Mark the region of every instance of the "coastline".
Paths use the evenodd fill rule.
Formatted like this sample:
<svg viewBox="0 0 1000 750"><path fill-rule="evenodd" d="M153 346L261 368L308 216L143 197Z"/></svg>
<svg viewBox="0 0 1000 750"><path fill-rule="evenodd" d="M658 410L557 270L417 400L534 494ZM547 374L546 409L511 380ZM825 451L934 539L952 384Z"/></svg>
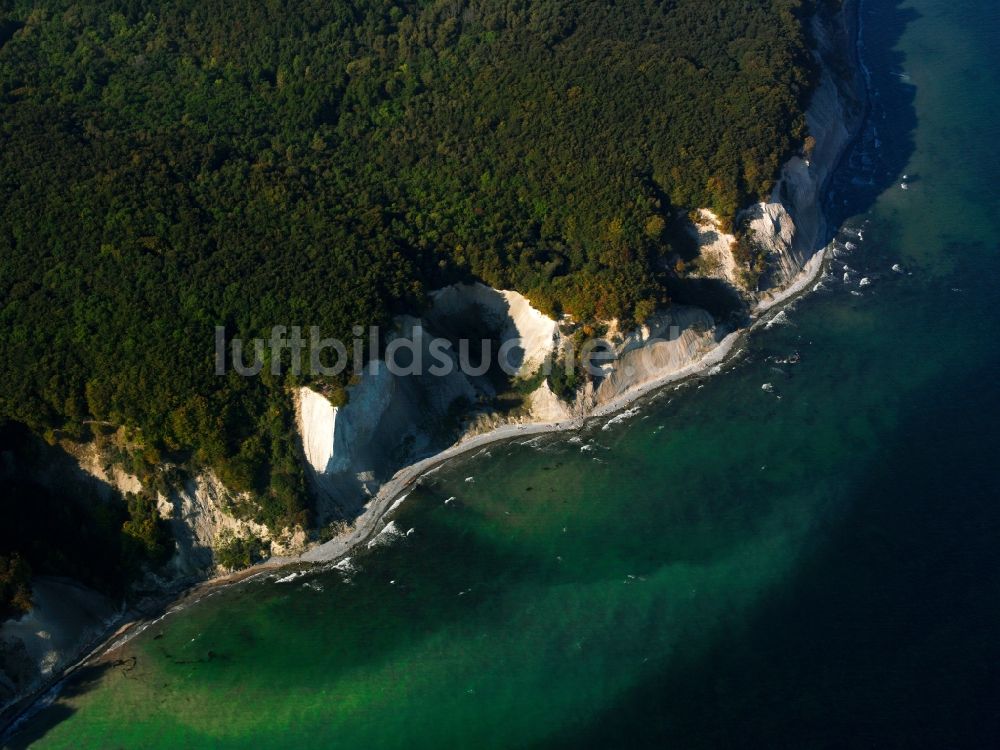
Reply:
<svg viewBox="0 0 1000 750"><path fill-rule="evenodd" d="M750 324L728 333L712 348L684 368L635 384L622 393L586 414L566 420L503 425L462 440L435 454L399 470L383 485L355 521L355 526L349 533L314 547L297 556L272 558L247 570L263 570L303 563L330 563L345 557L356 547L370 540L405 498L405 494L418 479L452 459L486 446L520 437L582 429L588 421L626 410L643 397L670 384L710 374L710 370L724 366L738 350L738 343L790 303L809 293L811 287L827 268L834 240L827 240L828 220L822 204L827 197L833 177L858 137L868 115L870 91L867 71L861 58L861 17L863 0L845 0L841 11L849 40L846 46L856 83L861 80L861 89L855 92L863 104L862 112L850 126L845 122L849 136L839 149L817 191L820 222L817 236L824 239L792 279L783 287L759 300L750 312Z"/></svg>
<svg viewBox="0 0 1000 750"><path fill-rule="evenodd" d="M314 565L335 563L349 556L354 549L365 544L378 534L418 480L453 459L497 443L518 438L584 429L588 421L626 410L638 400L667 385L706 375L713 368L724 365L737 345L755 326L750 326L730 333L713 348L686 368L635 386L587 415L567 420L526 424L506 424L459 442L442 451L401 469L383 486L357 519L351 533L311 548L297 556L273 557L245 569L212 577L179 592L164 594L153 608L155 614L133 609L109 625L104 634L92 639L83 656L54 676L30 695L21 699L1 713L11 714L9 720L0 726L0 742L15 732L18 725L45 707L50 696L54 698L65 681L81 668L105 664L113 660L117 651L154 624L226 588L281 569L301 565ZM774 311L776 304L766 309Z"/></svg>
<svg viewBox="0 0 1000 750"><path fill-rule="evenodd" d="M830 245L818 250L792 282L772 298L759 304L753 311L751 325L730 332L715 346L685 368L636 385L585 416L562 421L504 425L461 441L442 451L401 469L383 486L357 519L351 533L311 548L297 556L273 557L245 569L211 577L179 592L166 593L152 606L153 614L134 609L125 613L89 644L82 656L28 696L21 698L1 713L10 715L0 727L0 742L12 735L19 725L47 705L50 697L54 699L65 681L81 668L106 664L131 640L156 623L224 589L288 567L337 563L379 534L417 481L453 459L498 443L519 438L584 429L590 421L623 412L645 397L667 386L714 374L734 358L742 341L786 306L809 292L809 287L826 268Z"/></svg>
<svg viewBox="0 0 1000 750"><path fill-rule="evenodd" d="M809 293L812 285L828 266L832 242L817 248L802 268L782 289L762 300L751 310L750 324L728 333L712 348L682 369L636 384L586 415L559 421L503 425L460 441L442 451L401 469L383 485L358 517L350 533L311 548L296 556L273 557L246 569L211 577L184 589L166 592L145 606L125 612L100 635L96 636L74 662L31 693L0 711L0 743L13 735L19 725L56 698L64 683L80 668L108 663L129 641L160 621L228 587L291 566L336 563L378 534L418 480L453 459L497 443L517 438L584 429L589 421L627 410L644 397L669 385L714 374L733 359L740 350L739 345L747 336L789 304ZM860 70L864 69L860 56L860 16L863 0L847 0L843 9L851 38L850 50L853 64ZM832 176L857 138L859 128L854 128L818 192L819 199L825 199ZM827 218L821 208L822 236L826 233ZM860 121L867 117L868 88L864 90L865 112Z"/></svg>
<svg viewBox="0 0 1000 750"><path fill-rule="evenodd" d="M751 325L729 332L712 348L686 367L636 385L584 416L562 421L503 425L461 441L440 452L401 469L383 486L358 518L355 528L349 535L331 540L294 557L273 558L247 570L263 570L303 563L324 563L335 562L346 556L356 547L370 540L399 505L401 500L418 479L449 461L472 451L511 439L583 429L589 421L625 411L646 396L666 386L713 374L732 359L743 339L787 305L808 293L810 287L827 267L830 244L818 250L793 281L773 297L754 308Z"/></svg>

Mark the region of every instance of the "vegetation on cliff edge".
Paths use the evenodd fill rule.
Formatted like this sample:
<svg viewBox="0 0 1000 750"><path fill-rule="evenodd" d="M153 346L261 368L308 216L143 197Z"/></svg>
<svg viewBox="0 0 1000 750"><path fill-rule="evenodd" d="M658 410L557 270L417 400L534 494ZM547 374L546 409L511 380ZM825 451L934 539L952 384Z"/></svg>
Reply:
<svg viewBox="0 0 1000 750"><path fill-rule="evenodd" d="M101 422L128 426L150 465L166 456L215 469L229 487L259 494L258 518L274 527L308 521L306 495L294 444L287 377L214 375L213 326L245 338L264 335L274 324L318 325L326 335L351 339L351 326L386 323L394 312L420 310L427 290L463 278L523 291L545 312L635 320L665 301L666 226L673 207L708 206L730 221L741 206L770 190L781 162L801 145L812 74L803 21L812 8L807 0L634 0L297 0L153 3L149 0L1 0L0 5L0 321L6 340L0 364L0 418L17 419L39 433L84 438Z"/></svg>

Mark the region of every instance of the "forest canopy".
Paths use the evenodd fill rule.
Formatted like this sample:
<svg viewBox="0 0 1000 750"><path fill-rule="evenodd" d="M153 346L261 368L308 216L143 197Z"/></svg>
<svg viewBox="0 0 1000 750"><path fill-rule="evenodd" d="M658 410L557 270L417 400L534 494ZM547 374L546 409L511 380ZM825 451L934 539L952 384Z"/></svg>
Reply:
<svg viewBox="0 0 1000 750"><path fill-rule="evenodd" d="M0 1L0 320L6 339L0 365L0 417L76 436L92 421L130 427L152 464L164 453L190 453L237 489L255 489L267 500L262 519L272 523L304 517L302 478L292 447L288 382L281 378L220 378L213 375L213 326L225 325L230 336L259 337L276 324L318 325L327 334L349 339L352 325L385 324L395 312L420 310L428 290L462 278L520 290L546 311L590 318L636 319L667 299L662 281L669 247L663 229L672 208L709 207L730 220L742 206L771 190L781 162L805 139L803 112L814 77L805 29L808 0L202 0Z"/></svg>

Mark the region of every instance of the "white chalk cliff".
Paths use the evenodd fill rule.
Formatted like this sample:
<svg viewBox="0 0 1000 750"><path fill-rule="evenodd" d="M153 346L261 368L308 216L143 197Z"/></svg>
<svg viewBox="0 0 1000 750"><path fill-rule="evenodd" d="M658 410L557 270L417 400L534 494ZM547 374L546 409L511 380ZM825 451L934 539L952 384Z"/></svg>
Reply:
<svg viewBox="0 0 1000 750"><path fill-rule="evenodd" d="M351 390L348 405L336 410L319 393L303 387L297 394L297 414L308 471L324 517L360 512L361 503L398 469L447 446L455 437L442 436L436 428L456 403L468 406L493 392L488 379L454 373L445 377L393 376L384 371L364 374ZM751 206L742 214L756 244L765 250L769 267L760 292L740 289L739 270L732 254L737 238L722 231L718 219L704 208L694 232L702 255L701 272L739 289L751 305L763 306L814 263L827 239L821 199L830 177L862 119L864 110L861 77L841 81L831 71L854 61L853 3L841 13L813 20L821 76L806 116L809 132L816 142L808 159L799 155L786 162L770 199ZM572 405L559 399L544 382L526 398L523 410L515 415L482 414L465 432L466 436L505 424L555 422L586 415L648 385L685 372L716 349L729 331L703 309L677 305L656 313L637 331L618 333L613 321L607 343L613 356L600 377L582 387ZM518 377L529 377L548 359L558 356L564 344L557 322L532 307L527 299L517 292L495 290L481 284L451 285L432 294L432 305L421 322L433 333L457 339L487 330L496 341L513 346ZM405 319L402 336L418 322ZM465 417L476 412L465 408Z"/></svg>
<svg viewBox="0 0 1000 750"><path fill-rule="evenodd" d="M730 332L703 309L677 305L654 314L640 329L608 334L607 345L613 356L602 376L580 388L573 404L561 400L544 381L526 398L522 411L505 415L488 414L481 405L495 395L491 377L461 374L454 350L448 354L454 366L448 375L394 375L384 365L366 370L348 390L348 403L336 408L318 391L303 386L294 395L304 466L316 503L319 523L358 516L378 489L400 469L445 448L474 431L512 422L531 424L563 422L614 407L621 399L674 375L684 375L726 347L720 345ZM841 13L813 19L821 75L805 119L816 144L808 158L799 155L786 162L771 196L743 212L754 241L766 251L769 268L760 292L744 295L752 305L767 305L815 263L827 237L821 200L831 175L863 117L864 103L854 44L854 2L848 2ZM487 332L498 343L507 345L518 377L530 378L545 361L558 357L565 343L558 323L533 307L523 295L478 284L452 285L433 294L431 308L420 318L398 317L395 340L413 339L416 326L426 327L428 336L418 340L418 352L430 362L430 335L455 340ZM232 493L209 471L157 496L159 512L169 522L178 547L165 575L176 580L215 572L213 549L223 533L250 533L270 541L275 555L295 554L307 544L302 529L288 529L276 538L263 526L233 517L234 503L254 499ZM71 601L58 581L36 592L42 605L16 629L5 628L0 637L22 641L20 665L36 679L58 668L89 633L97 632L112 606L106 601L81 595ZM736 238L723 232L716 219L703 209L695 236L710 276L738 288L740 278L731 252ZM105 472L101 457L83 454L75 457L85 472L106 486L133 493L144 489L137 478L117 467ZM49 611L68 617L62 605L73 605L78 624L61 635L47 626ZM13 667L0 668L0 703L24 689L10 679ZM854 69L851 79L838 78L832 70ZM478 413L479 421L470 427L469 417Z"/></svg>
<svg viewBox="0 0 1000 750"><path fill-rule="evenodd" d="M253 502L251 495L232 492L209 470L169 488L166 493L143 486L139 478L118 466L106 467L100 453L93 444L87 444L74 454L82 476L75 481L84 481L106 499L112 490L125 494L149 491L156 501L159 515L168 522L175 542L175 552L161 573L164 578L174 580L197 577L216 572L214 551L222 533L231 533L238 536L253 535L271 544L273 554L282 555L300 550L306 541L302 529L288 529L278 535L272 534L265 525L233 517L232 508L238 502ZM321 398L313 403L317 408L331 407L326 399ZM63 477L62 482L72 481Z"/></svg>
<svg viewBox="0 0 1000 750"><path fill-rule="evenodd" d="M614 348L616 356L613 368L600 382L593 394L592 406L608 403L635 388L683 370L712 350L721 338L714 319L707 311L699 308L675 305L650 317L646 324L627 335Z"/></svg>
<svg viewBox="0 0 1000 750"><path fill-rule="evenodd" d="M512 349L511 364L518 368L517 375L524 376L531 375L554 350L557 334L557 322L534 308L526 298L517 292L496 290L482 284L456 284L432 293L433 305L428 315L430 321L439 323L445 320L459 321L470 315L478 319L487 327L499 332L500 344L517 344Z"/></svg>
<svg viewBox="0 0 1000 750"><path fill-rule="evenodd" d="M825 234L827 230L823 207L823 196L831 176L861 123L865 110L864 86L856 59L853 7L845 7L843 12L826 19L817 14L813 19L812 29L816 47L814 54L819 62L820 77L806 113L807 130L816 142L809 157L795 156L786 163L769 201L756 204L745 212L755 242L767 249L772 272L762 299L766 301L769 296L766 292L787 285L807 264L827 241ZM852 80L839 79L833 72L846 59L852 72Z"/></svg>
<svg viewBox="0 0 1000 750"><path fill-rule="evenodd" d="M336 432L336 422L339 409L331 404L325 397L308 388L301 388L298 392L298 405L297 414L299 429L303 439L303 448L305 459L315 472L323 472L327 470L334 456L334 440Z"/></svg>
<svg viewBox="0 0 1000 750"><path fill-rule="evenodd" d="M498 346L507 348L516 376L531 376L555 349L558 336L557 323L532 307L526 298L515 292L494 290L482 284L452 285L432 294L432 305L423 319L400 316L392 341L412 341L414 356L423 359L422 374L394 374L381 359L369 364L354 385L348 388L348 404L335 409L323 395L305 386L296 392L296 413L310 485L318 501L320 521L356 515L369 497L401 467L443 448L455 441L458 413L469 414L478 401L496 395L490 377L463 374L457 348L431 354L431 337L456 338L489 331ZM444 355L451 361L450 373L436 374L426 371Z"/></svg>
<svg viewBox="0 0 1000 750"><path fill-rule="evenodd" d="M641 329L608 335L608 349L614 354L603 375L581 388L572 404L560 399L544 381L525 398L521 410L498 416L487 407L496 385L489 375L474 376L460 373L455 350L448 353L454 367L449 375L394 375L383 366L365 372L348 390L349 402L337 408L315 389L299 388L294 395L304 466L315 497L320 522L357 516L367 501L399 469L451 445L458 439L506 423L548 423L581 417L619 401L624 395L677 373L683 373L718 345L728 331L703 310L679 305L654 314ZM770 271L762 290L748 300L753 304L766 304L818 257L826 232L820 197L864 113L863 87L855 57L853 24L856 3L846 3L843 12L814 18L813 28L821 74L805 119L815 144L808 159L797 155L785 164L771 197L744 212L755 241L767 251ZM530 378L544 362L558 358L565 343L558 322L546 316L516 291L492 289L482 284L461 284L438 290L421 318L398 317L395 339L412 338L417 326L425 327L427 336L419 340L418 352L430 362L430 337L437 335L453 340L486 333L498 343L507 345L517 377ZM214 571L213 549L222 533L253 534L271 542L274 554L294 553L306 543L302 529L287 529L275 539L264 526L234 519L232 505L253 500L232 493L210 472L156 496L161 515L170 522L178 547L168 573L174 579ZM714 216L702 210L696 238L719 280L737 286L738 278L732 257L733 237L723 232ZM105 472L100 456L78 455L79 467L105 485L132 493L143 489L138 479L117 467ZM849 79L839 78L833 70L855 70Z"/></svg>
<svg viewBox="0 0 1000 750"><path fill-rule="evenodd" d="M720 231L718 218L708 209L698 209L698 221L690 228L699 248L699 271L696 275L716 278L745 293L753 304L765 305L790 284L816 257L827 241L827 229L822 202L828 182L859 126L865 110L864 85L856 59L854 4L848 4L841 13L828 17L818 14L811 20L819 78L806 113L807 130L814 140L814 146L808 155L796 155L786 162L768 200L753 204L741 213L736 223L744 225L754 244L765 251L768 267L758 291L742 289L732 249L736 244L736 236ZM846 80L835 75L833 70L852 70L851 78Z"/></svg>

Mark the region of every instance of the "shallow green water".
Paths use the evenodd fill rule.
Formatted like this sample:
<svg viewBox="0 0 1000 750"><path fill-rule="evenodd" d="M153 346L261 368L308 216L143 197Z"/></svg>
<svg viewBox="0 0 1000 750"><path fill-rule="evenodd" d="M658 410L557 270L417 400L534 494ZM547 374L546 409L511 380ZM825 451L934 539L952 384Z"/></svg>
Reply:
<svg viewBox="0 0 1000 750"><path fill-rule="evenodd" d="M662 392L613 426L599 420L582 432L496 446L437 471L410 495L393 522L402 534L355 556L352 570L325 570L280 584L271 577L226 590L151 627L127 646L136 666L85 674L10 742L69 748L242 747L992 747L1000 740L1000 503L996 475L1000 314L998 236L1000 161L995 149L1000 121L1000 8L983 0L867 0L866 53L876 91L875 129L842 176L834 197L847 229L864 229L864 242L841 260L859 273L844 285L840 262L820 290L788 311L787 322L753 334L743 354L719 376ZM802 353L799 365L776 364L794 350ZM911 175L911 190L898 189L900 173Z"/></svg>

